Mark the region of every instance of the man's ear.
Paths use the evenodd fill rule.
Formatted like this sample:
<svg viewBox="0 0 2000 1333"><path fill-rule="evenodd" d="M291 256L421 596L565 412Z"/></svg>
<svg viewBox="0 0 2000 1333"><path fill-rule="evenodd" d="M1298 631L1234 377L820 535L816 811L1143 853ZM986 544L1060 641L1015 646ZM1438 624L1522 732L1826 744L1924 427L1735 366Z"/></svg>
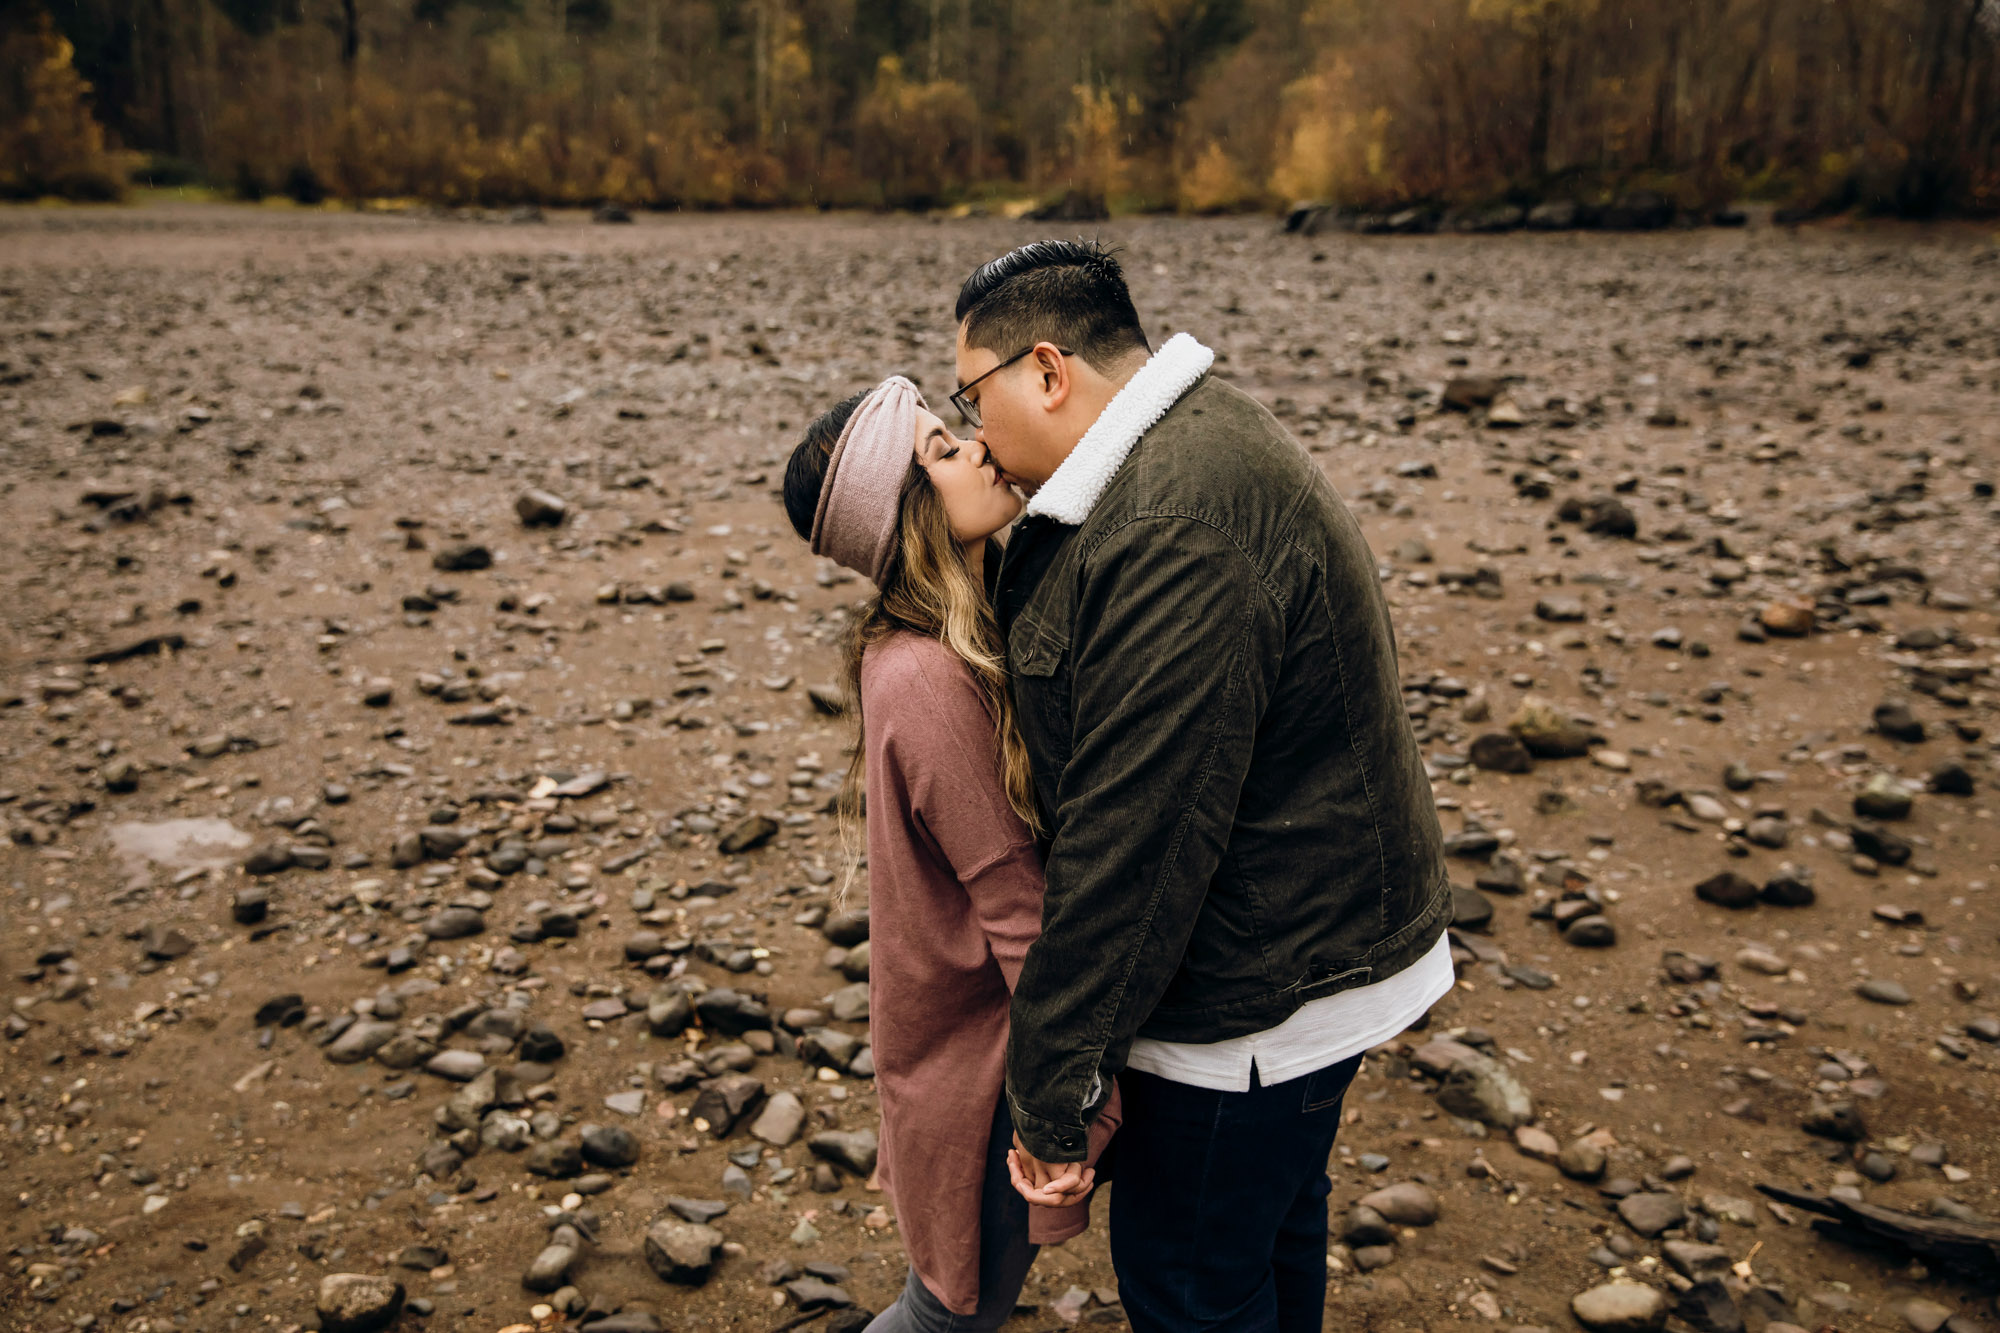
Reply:
<svg viewBox="0 0 2000 1333"><path fill-rule="evenodd" d="M1045 410L1058 410L1067 401L1072 385L1069 361L1054 343L1042 342L1036 345L1033 354L1037 372L1041 379L1041 390Z"/></svg>

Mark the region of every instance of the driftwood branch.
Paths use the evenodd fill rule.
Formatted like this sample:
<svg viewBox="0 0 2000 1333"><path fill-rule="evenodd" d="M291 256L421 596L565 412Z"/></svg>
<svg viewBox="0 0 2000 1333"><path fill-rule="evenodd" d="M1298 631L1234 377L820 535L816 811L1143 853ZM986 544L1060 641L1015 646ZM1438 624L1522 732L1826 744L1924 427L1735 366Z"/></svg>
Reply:
<svg viewBox="0 0 2000 1333"><path fill-rule="evenodd" d="M1801 1193L1761 1183L1755 1188L1767 1197L1817 1215L1813 1225L1815 1232L1854 1246L1921 1258L1934 1266L1986 1287L2000 1287L2000 1223L1967 1221L1902 1212L1873 1205Z"/></svg>
<svg viewBox="0 0 2000 1333"><path fill-rule="evenodd" d="M775 1327L769 1333L786 1333L818 1319L830 1312L831 1307L825 1307L801 1314Z"/></svg>

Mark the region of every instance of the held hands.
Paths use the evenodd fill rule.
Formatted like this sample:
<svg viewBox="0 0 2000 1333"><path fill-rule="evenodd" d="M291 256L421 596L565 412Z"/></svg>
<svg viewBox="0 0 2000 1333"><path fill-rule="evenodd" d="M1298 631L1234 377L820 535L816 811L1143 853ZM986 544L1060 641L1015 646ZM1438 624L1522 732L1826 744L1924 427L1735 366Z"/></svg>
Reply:
<svg viewBox="0 0 2000 1333"><path fill-rule="evenodd" d="M1052 1207L1062 1207L1080 1202L1088 1196L1094 1186L1095 1172L1081 1163L1046 1163L1031 1155L1016 1133L1013 1147L1008 1154L1008 1167L1013 1186L1031 1204Z"/></svg>

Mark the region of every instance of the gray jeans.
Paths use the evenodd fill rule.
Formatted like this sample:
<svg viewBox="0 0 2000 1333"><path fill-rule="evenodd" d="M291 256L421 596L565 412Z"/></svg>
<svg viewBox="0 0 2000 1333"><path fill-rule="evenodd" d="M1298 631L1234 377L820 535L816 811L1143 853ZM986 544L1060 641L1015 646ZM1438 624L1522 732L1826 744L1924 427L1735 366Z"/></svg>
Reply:
<svg viewBox="0 0 2000 1333"><path fill-rule="evenodd" d="M999 1102L989 1142L980 1213L979 1302L972 1315L956 1315L936 1299L912 1268L899 1299L867 1325L866 1333L992 1333L1009 1319L1038 1249L1028 1241L1028 1205L1011 1184L1005 1157L1012 1143L1011 1121L1003 1094Z"/></svg>

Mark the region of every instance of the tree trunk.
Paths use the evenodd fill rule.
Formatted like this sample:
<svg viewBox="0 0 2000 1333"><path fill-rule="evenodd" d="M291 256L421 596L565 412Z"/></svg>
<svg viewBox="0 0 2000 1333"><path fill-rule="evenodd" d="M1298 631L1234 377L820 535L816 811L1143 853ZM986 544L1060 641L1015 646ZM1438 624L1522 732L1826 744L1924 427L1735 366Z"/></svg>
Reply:
<svg viewBox="0 0 2000 1333"><path fill-rule="evenodd" d="M1549 145L1554 93L1554 65L1553 36L1544 24L1538 32L1534 44L1534 99L1527 146L1528 164L1531 177L1538 182L1547 179L1549 172Z"/></svg>
<svg viewBox="0 0 2000 1333"><path fill-rule="evenodd" d="M358 0L340 0L342 16L342 36L340 50L340 59L348 80L350 95L352 90L353 73L357 62L361 42L358 9Z"/></svg>
<svg viewBox="0 0 2000 1333"><path fill-rule="evenodd" d="M753 96L756 123L757 143L760 150L768 148L771 134L770 85L770 0L754 0L755 23L754 32Z"/></svg>
<svg viewBox="0 0 2000 1333"><path fill-rule="evenodd" d="M1681 25L1677 18L1668 17L1664 48L1656 85L1648 158L1653 167L1662 169L1670 167L1677 144L1675 119L1681 56Z"/></svg>

